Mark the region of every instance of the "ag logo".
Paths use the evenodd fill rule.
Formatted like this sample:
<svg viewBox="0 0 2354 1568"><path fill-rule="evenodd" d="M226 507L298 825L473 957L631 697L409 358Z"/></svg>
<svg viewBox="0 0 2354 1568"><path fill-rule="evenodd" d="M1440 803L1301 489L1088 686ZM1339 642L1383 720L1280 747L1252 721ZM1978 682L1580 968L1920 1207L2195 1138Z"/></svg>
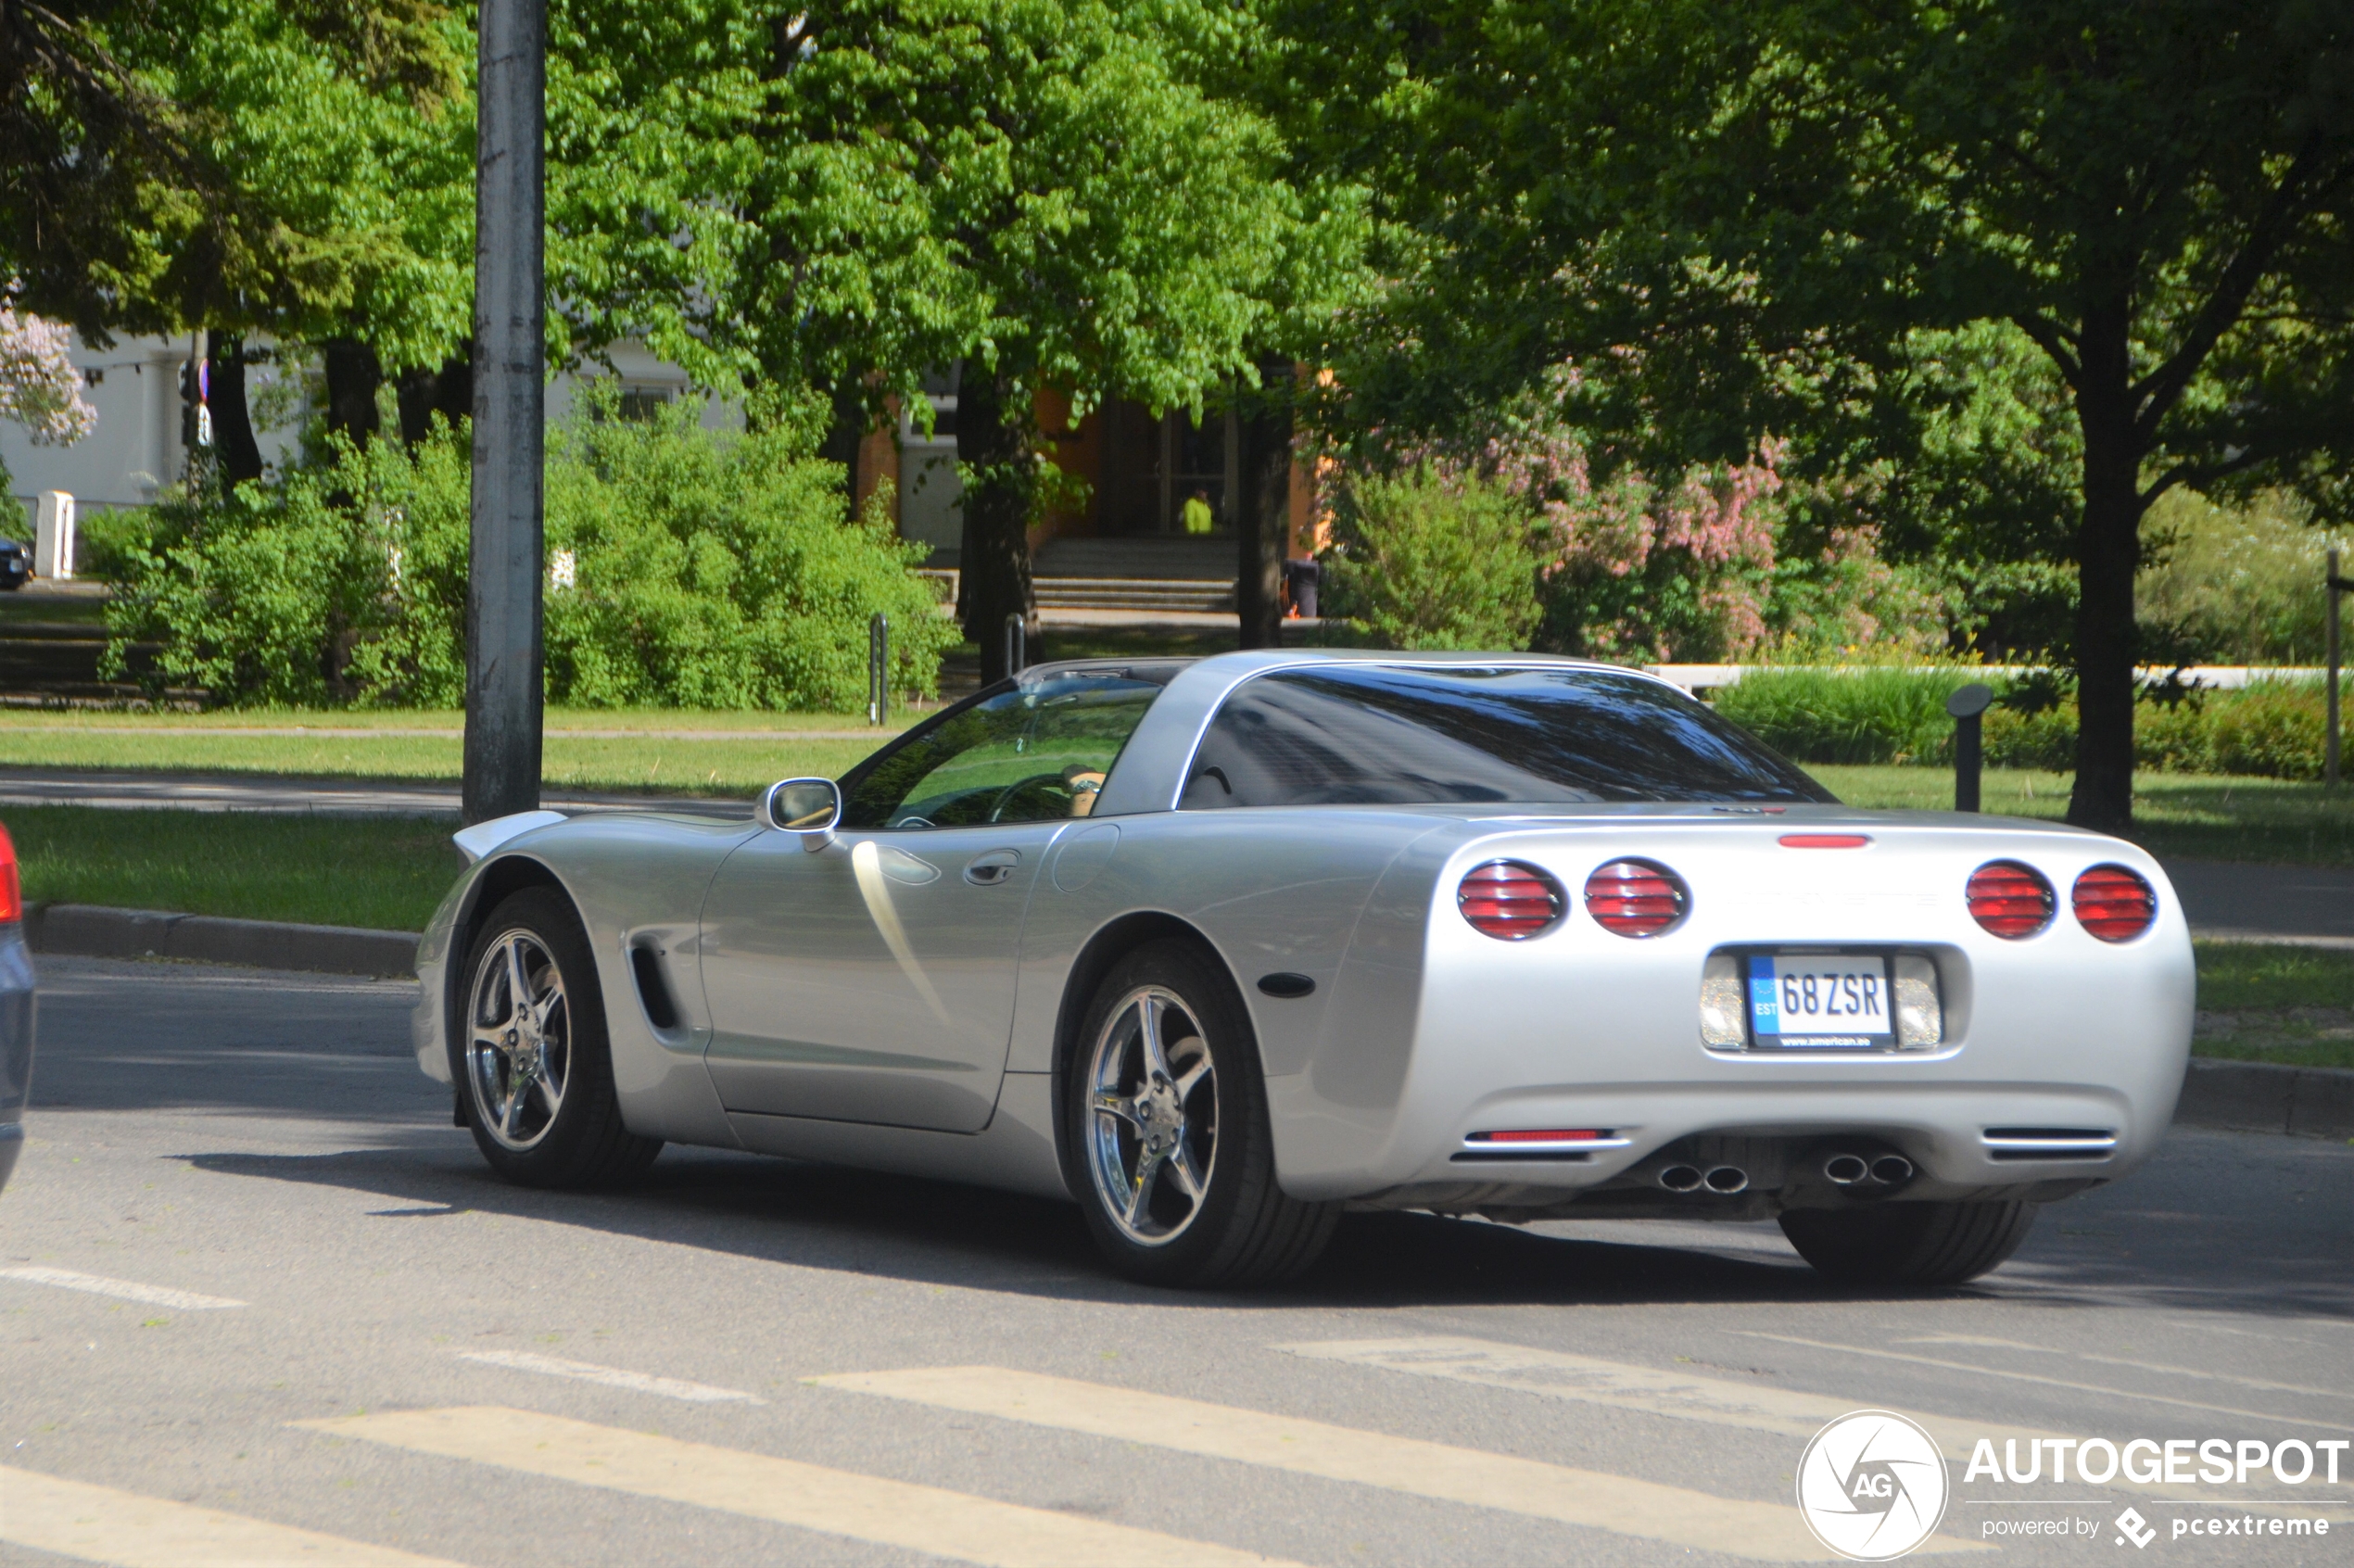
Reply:
<svg viewBox="0 0 2354 1568"><path fill-rule="evenodd" d="M1929 1435L1912 1421L1892 1412L1869 1409L1849 1413L1825 1426L1810 1442L1800 1461L1796 1496L1803 1518L1817 1539L1841 1557L1863 1562L1884 1562L1912 1551L1934 1532L1948 1504L1949 1486L1944 1459Z"/></svg>

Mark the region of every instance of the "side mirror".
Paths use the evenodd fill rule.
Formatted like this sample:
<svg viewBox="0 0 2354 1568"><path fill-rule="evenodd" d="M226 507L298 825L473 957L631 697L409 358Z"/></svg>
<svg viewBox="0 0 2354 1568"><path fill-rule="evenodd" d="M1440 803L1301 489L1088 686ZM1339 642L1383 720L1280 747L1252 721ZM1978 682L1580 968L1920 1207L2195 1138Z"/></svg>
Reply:
<svg viewBox="0 0 2354 1568"><path fill-rule="evenodd" d="M759 816L767 827L798 835L804 850L814 854L830 845L843 809L839 784L827 778L786 779L769 787L762 797Z"/></svg>

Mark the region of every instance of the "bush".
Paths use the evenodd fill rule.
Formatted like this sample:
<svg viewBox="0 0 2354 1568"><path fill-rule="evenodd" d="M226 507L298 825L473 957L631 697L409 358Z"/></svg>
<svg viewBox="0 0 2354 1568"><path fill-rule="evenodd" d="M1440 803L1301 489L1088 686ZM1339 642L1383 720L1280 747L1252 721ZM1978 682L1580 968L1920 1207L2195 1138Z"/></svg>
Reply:
<svg viewBox="0 0 2354 1568"><path fill-rule="evenodd" d="M1754 671L1713 695L1715 709L1801 763L1951 765L1953 722L1943 707L1950 692L1979 676L1965 665L1946 669L1793 669ZM2198 692L2176 703L2144 702L2136 712L2136 766L2149 770L2311 779L2321 778L2325 721L2323 697L2317 686L2276 681L2237 690ZM1989 766L2071 771L2074 766L2078 712L2072 699L2031 714L1999 703L1984 715L1984 760ZM1989 681L2002 694L2013 684L1997 677Z"/></svg>
<svg viewBox="0 0 2354 1568"><path fill-rule="evenodd" d="M582 418L553 434L547 474L547 685L550 701L587 706L635 704L854 711L866 701L867 620L878 609L892 617L894 690L936 693L940 653L957 639L929 584L909 570L920 549L898 541L881 516L848 520L839 468L815 459L806 434L792 428L742 435L702 429L697 405L674 405L652 424L621 423L592 399ZM235 491L174 499L157 510L154 539L126 551L125 586L109 609L112 667L120 671L131 640L161 640L151 686L199 688L233 704L455 706L462 702L469 472L464 436L442 427L413 454L388 439ZM571 553L571 584L555 581L560 550Z"/></svg>
<svg viewBox="0 0 2354 1568"><path fill-rule="evenodd" d="M1924 671L1905 668L1804 669L1754 671L1714 694L1715 708L1796 761L1843 765L1943 762L1950 760L1953 722L1943 704L1954 690L1981 677L1965 666Z"/></svg>
<svg viewBox="0 0 2354 1568"><path fill-rule="evenodd" d="M156 522L148 508L113 510L101 508L77 512L74 570L77 575L108 583L125 582L133 553L153 546Z"/></svg>
<svg viewBox="0 0 2354 1568"><path fill-rule="evenodd" d="M1355 479L1345 492L1336 528L1340 543L1328 557L1330 586L1326 613L1349 619L1377 646L1399 649L1484 651L1525 649L1538 618L1530 514L1525 505L1494 484L1462 472L1443 474L1425 463L1395 477L1369 476Z"/></svg>

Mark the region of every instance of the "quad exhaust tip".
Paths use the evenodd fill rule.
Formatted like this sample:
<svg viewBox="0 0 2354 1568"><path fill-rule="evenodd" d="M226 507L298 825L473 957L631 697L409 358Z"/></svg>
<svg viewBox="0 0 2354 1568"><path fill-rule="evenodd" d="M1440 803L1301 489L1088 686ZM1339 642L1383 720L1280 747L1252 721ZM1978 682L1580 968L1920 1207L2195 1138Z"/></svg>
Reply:
<svg viewBox="0 0 2354 1568"><path fill-rule="evenodd" d="M1865 1181L1870 1176L1870 1167L1861 1157L1851 1154L1841 1154L1830 1157L1823 1165L1824 1176L1836 1185L1851 1186Z"/></svg>
<svg viewBox="0 0 2354 1568"><path fill-rule="evenodd" d="M1902 1184L1913 1176L1915 1168L1907 1158L1898 1155L1883 1156L1872 1163L1871 1175L1875 1181L1892 1186Z"/></svg>
<svg viewBox="0 0 2354 1568"><path fill-rule="evenodd" d="M1690 1165L1678 1164L1664 1168L1659 1172L1658 1179L1660 1185L1666 1190L1677 1193L1690 1193L1701 1188L1704 1179L1702 1170Z"/></svg>
<svg viewBox="0 0 2354 1568"><path fill-rule="evenodd" d="M1739 1194L1747 1188L1749 1182L1748 1174L1740 1168L1726 1165L1710 1170L1705 1178L1705 1183L1709 1190L1719 1195L1729 1195Z"/></svg>

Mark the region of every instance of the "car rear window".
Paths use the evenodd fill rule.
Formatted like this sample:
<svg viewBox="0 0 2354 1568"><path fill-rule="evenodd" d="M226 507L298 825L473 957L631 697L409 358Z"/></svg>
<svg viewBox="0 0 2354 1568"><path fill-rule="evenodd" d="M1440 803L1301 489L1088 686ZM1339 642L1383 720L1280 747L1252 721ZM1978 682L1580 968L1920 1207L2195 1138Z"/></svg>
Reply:
<svg viewBox="0 0 2354 1568"><path fill-rule="evenodd" d="M1335 803L1543 803L1742 801L1832 802L1822 786L1757 740L1672 687L1633 675L1585 669L1353 664L1272 672L1243 683L1225 700L1196 752L1180 803L1183 809Z"/></svg>

